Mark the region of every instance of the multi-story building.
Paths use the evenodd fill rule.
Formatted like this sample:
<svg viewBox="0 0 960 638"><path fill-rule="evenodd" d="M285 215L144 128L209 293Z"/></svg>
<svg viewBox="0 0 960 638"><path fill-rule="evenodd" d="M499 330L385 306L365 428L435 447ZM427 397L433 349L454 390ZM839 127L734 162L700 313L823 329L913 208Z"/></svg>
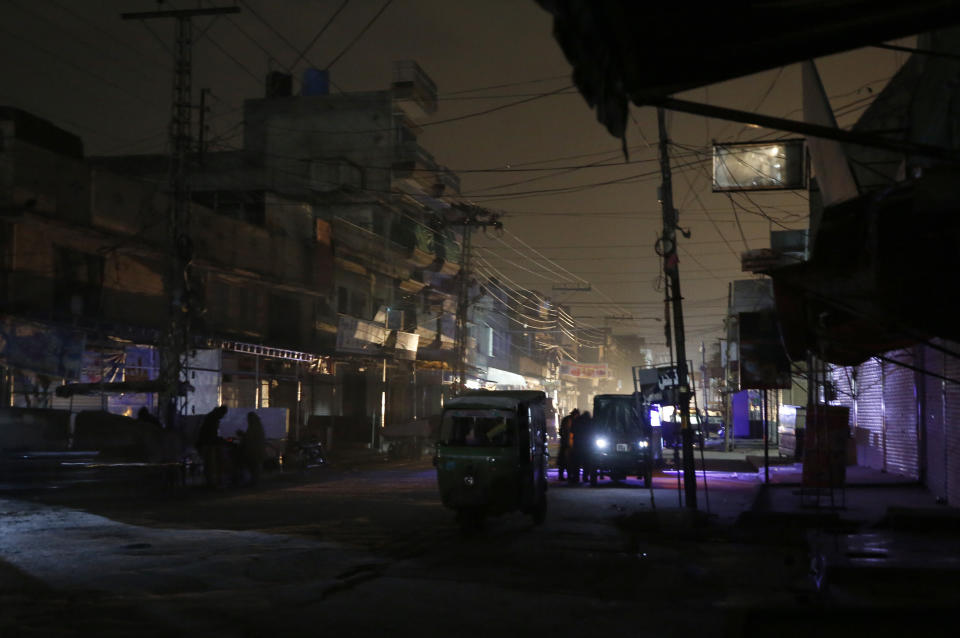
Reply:
<svg viewBox="0 0 960 638"><path fill-rule="evenodd" d="M389 90L336 95L326 92L322 74L312 73L300 96L290 95L288 78L272 75L267 97L245 102L243 149L199 153L189 173L191 260L188 306L195 354L188 367L185 412L201 414L217 404L281 412L292 434L309 427L338 440L377 443L380 426L437 415L453 380L456 301L460 284L460 238L449 221L460 204L458 179L418 144L416 119L436 110L436 87L417 65L401 62ZM0 352L5 394L16 405L100 408L129 413L139 405L156 405L153 385L128 386L145 392L74 394L57 398L49 390L65 382L148 381L157 377L158 347L170 320L166 289L168 160L163 156L84 157L81 140L25 113L5 108L1 113L0 179L2 183L3 324L6 342ZM514 330L517 294L472 280L468 371L485 382L490 367L542 386L549 374L542 348L528 346L522 355L516 350ZM30 361L27 353L40 347L49 354L42 366Z"/></svg>

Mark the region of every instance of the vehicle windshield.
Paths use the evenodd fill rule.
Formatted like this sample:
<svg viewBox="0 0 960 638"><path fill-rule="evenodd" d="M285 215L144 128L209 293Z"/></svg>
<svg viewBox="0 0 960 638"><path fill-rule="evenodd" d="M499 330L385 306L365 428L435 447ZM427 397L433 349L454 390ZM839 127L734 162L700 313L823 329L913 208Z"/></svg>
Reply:
<svg viewBox="0 0 960 638"><path fill-rule="evenodd" d="M595 401L594 421L597 427L613 434L631 435L641 430L642 419L637 410L636 403L632 397L624 398L610 398L598 397Z"/></svg>
<svg viewBox="0 0 960 638"><path fill-rule="evenodd" d="M440 442L447 445L486 447L506 447L513 444L516 430L516 416L509 410L446 410L443 415L441 429Z"/></svg>

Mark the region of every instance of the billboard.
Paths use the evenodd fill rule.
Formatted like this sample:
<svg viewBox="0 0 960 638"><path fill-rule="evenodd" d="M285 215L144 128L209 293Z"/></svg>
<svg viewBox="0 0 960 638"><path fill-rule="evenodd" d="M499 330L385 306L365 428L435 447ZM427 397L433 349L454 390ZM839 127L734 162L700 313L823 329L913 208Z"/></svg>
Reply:
<svg viewBox="0 0 960 638"><path fill-rule="evenodd" d="M740 361L740 389L786 389L791 387L790 361L781 338L779 326L775 315L771 310L762 312L742 312L738 314Z"/></svg>
<svg viewBox="0 0 960 638"><path fill-rule="evenodd" d="M611 376L608 365L604 363L598 364L582 364L570 361L560 361L559 374L568 378L581 379L605 379Z"/></svg>
<svg viewBox="0 0 960 638"><path fill-rule="evenodd" d="M713 192L805 189L806 183L804 152L804 141L799 139L760 143L743 143L715 144L713 148Z"/></svg>

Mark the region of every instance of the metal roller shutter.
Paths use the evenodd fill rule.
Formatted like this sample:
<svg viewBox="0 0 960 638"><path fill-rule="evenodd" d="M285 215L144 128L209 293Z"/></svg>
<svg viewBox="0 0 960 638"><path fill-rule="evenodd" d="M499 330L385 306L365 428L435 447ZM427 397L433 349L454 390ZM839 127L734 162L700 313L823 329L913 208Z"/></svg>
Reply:
<svg viewBox="0 0 960 638"><path fill-rule="evenodd" d="M871 359L858 366L856 384L856 427L855 431L858 465L883 470L883 398L880 360Z"/></svg>
<svg viewBox="0 0 960 638"><path fill-rule="evenodd" d="M944 383L942 379L928 375L923 377L924 407L924 425L922 433L925 453L926 485L933 495L943 499L947 498L946 472L947 464L945 438ZM935 349L927 347L923 349L923 359L919 367L932 373L944 375L944 355Z"/></svg>
<svg viewBox="0 0 960 638"><path fill-rule="evenodd" d="M831 366L830 373L831 378L836 394L836 398L830 402L831 405L844 406L849 408L851 432L855 424L856 414L855 405L856 403L854 399L855 395L854 368L837 366Z"/></svg>
<svg viewBox="0 0 960 638"><path fill-rule="evenodd" d="M960 384L949 382L944 382L944 402L946 477L946 497L949 504L954 505L960 504ZM960 380L960 354L945 355L944 376L954 380ZM955 352L960 353L960 344L946 344Z"/></svg>
<svg viewBox="0 0 960 638"><path fill-rule="evenodd" d="M96 394L88 395L77 395L68 398L58 397L53 397L51 401L51 408L71 411L73 413L78 413L82 411L98 411L107 409L107 399L106 395Z"/></svg>
<svg viewBox="0 0 960 638"><path fill-rule="evenodd" d="M884 361L883 366L883 381L884 469L889 472L912 478L919 478L918 433L917 422L918 408L915 372L909 368ZM888 358L914 367L915 357L912 350L901 350L887 354Z"/></svg>

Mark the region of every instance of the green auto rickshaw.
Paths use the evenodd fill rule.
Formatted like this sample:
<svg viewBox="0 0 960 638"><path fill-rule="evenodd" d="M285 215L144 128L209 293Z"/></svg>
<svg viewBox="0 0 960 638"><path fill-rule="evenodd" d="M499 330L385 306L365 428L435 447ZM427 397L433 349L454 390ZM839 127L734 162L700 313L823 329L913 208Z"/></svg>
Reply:
<svg viewBox="0 0 960 638"><path fill-rule="evenodd" d="M545 417L546 395L539 391L470 391L448 400L444 407L434 463L437 468L442 504L457 511L457 520L465 531L481 527L486 516L519 510L531 515L535 524L542 523L546 515L547 466L548 458Z"/></svg>

